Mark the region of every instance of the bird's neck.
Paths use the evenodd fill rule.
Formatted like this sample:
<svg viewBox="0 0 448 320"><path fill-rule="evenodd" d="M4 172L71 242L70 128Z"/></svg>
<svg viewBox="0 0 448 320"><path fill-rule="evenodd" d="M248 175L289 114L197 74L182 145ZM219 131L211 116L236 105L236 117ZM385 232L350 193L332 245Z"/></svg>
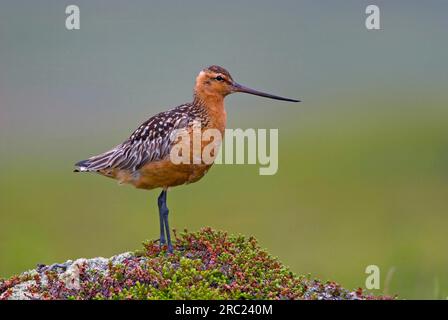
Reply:
<svg viewBox="0 0 448 320"><path fill-rule="evenodd" d="M205 109L210 119L210 126L219 130L222 132L224 131L226 124L226 111L224 105L224 98L222 95L206 94L202 92L195 91L193 104L197 105Z"/></svg>

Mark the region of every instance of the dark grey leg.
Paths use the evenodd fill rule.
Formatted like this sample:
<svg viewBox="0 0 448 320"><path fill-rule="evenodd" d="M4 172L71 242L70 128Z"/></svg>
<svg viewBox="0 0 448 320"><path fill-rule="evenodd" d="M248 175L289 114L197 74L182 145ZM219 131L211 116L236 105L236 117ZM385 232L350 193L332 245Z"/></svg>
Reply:
<svg viewBox="0 0 448 320"><path fill-rule="evenodd" d="M164 192L166 191L162 191L158 198L159 215L160 229L160 237L159 241L160 247L161 247L166 244L165 231L164 226L163 209L164 203L166 200L166 193L164 196ZM165 206L166 208L166 203Z"/></svg>
<svg viewBox="0 0 448 320"><path fill-rule="evenodd" d="M169 211L166 203L167 191L163 190L160 195L159 198L159 211L163 221L163 224L165 228L165 232L167 240L168 248L168 252L172 253L173 249L171 241L169 224L168 219L168 215Z"/></svg>

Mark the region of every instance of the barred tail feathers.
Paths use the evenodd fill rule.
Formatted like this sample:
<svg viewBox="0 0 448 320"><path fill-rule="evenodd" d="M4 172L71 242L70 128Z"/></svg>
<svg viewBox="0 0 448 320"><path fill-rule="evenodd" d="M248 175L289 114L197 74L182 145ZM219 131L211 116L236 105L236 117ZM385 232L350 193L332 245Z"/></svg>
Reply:
<svg viewBox="0 0 448 320"><path fill-rule="evenodd" d="M110 161L116 151L116 148L99 155L91 157L91 158L77 162L75 165L75 169L74 172L97 172L100 170L108 168L110 165Z"/></svg>

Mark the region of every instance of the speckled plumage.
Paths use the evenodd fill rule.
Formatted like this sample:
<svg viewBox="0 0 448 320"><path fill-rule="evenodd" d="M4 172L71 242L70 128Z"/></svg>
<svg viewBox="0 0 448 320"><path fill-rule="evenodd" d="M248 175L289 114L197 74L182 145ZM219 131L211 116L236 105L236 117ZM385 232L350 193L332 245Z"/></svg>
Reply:
<svg viewBox="0 0 448 320"><path fill-rule="evenodd" d="M76 163L77 170L82 172L86 171L101 172L108 176L108 170L112 172L113 169L126 170L133 172L138 170L147 163L164 159L169 155L172 144L171 134L176 130L191 127L195 121L206 127L210 121L206 109L198 103L187 103L165 112L162 112L152 117L139 126L126 141L112 149L104 153L80 162Z"/></svg>

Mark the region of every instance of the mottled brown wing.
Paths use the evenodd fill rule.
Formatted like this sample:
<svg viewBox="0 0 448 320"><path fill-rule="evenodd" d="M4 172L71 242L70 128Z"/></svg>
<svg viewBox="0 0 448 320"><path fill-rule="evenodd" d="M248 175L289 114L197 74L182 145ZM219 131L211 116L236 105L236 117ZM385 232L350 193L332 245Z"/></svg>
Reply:
<svg viewBox="0 0 448 320"><path fill-rule="evenodd" d="M168 111L160 113L152 117L137 128L127 140L113 149L101 154L75 164L76 171L85 172L111 170L115 169L135 171L150 162L163 159L169 155L172 144L171 133L175 130L184 128L197 119L200 115L195 110L194 106L188 105L183 105Z"/></svg>

